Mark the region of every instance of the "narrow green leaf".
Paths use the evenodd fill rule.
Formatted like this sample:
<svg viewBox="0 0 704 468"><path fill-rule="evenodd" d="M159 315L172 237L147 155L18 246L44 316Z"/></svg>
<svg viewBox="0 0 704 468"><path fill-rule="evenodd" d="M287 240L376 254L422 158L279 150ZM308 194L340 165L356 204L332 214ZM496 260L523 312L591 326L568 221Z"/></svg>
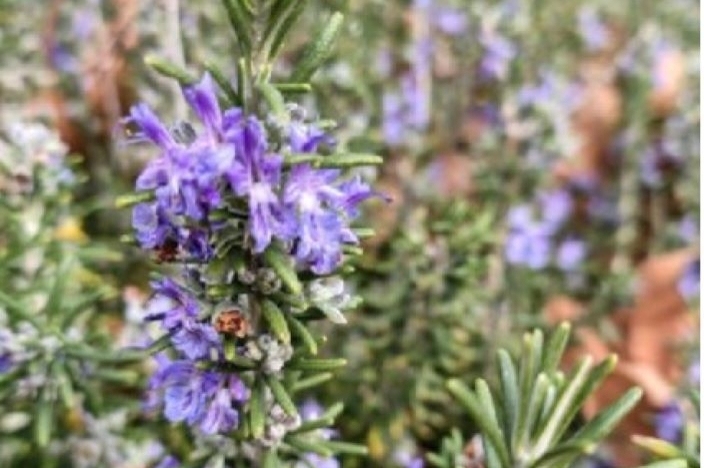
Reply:
<svg viewBox="0 0 704 468"><path fill-rule="evenodd" d="M330 418L320 418L303 422L299 427L288 433L293 434L299 434L308 432L332 426L334 424L334 420Z"/></svg>
<svg viewBox="0 0 704 468"><path fill-rule="evenodd" d="M182 86L188 86L194 84L197 80L190 72L162 58L152 55L148 55L144 58L144 62L150 67L163 76L177 80Z"/></svg>
<svg viewBox="0 0 704 468"><path fill-rule="evenodd" d="M594 368L590 372L583 386L578 391L571 403L569 408L555 433L555 440L559 439L569 427L570 423L578 413L586 400L612 371L616 365L617 359L616 355L611 355Z"/></svg>
<svg viewBox="0 0 704 468"><path fill-rule="evenodd" d="M502 402L505 412L504 430L509 438L513 438L515 433L518 422L519 393L518 388L517 376L514 364L510 356L506 350L500 348L498 355L501 387L503 395Z"/></svg>
<svg viewBox="0 0 704 468"><path fill-rule="evenodd" d="M13 298L8 294L0 290L0 305L4 306L10 314L27 321L33 325L38 329L42 329L42 325L38 322L36 318L28 312L27 308L20 302Z"/></svg>
<svg viewBox="0 0 704 468"><path fill-rule="evenodd" d="M542 367L543 371L549 374L557 370L562 358L564 351L569 339L571 328L570 324L567 322L562 322L559 326L553 333L547 345L545 354L544 354Z"/></svg>
<svg viewBox="0 0 704 468"><path fill-rule="evenodd" d="M325 373L316 374L304 379L302 379L293 384L292 390L294 393L309 389L316 386L331 380L334 374L327 372Z"/></svg>
<svg viewBox="0 0 704 468"><path fill-rule="evenodd" d="M76 257L66 256L61 259L54 277L54 281L48 295L43 313L50 318L60 318L62 299L67 296L66 286L71 278L71 271Z"/></svg>
<svg viewBox="0 0 704 468"><path fill-rule="evenodd" d="M518 435L517 439L518 443L515 447L516 451L522 450L528 447L530 438L541 410L549 385L549 379L545 374L541 373L536 380L534 388L532 390L526 415L523 421L523 426L519 426L517 431Z"/></svg>
<svg viewBox="0 0 704 468"><path fill-rule="evenodd" d="M286 317L291 327L291 332L300 338L309 354L315 356L318 352L317 342L305 325L295 318L289 315Z"/></svg>
<svg viewBox="0 0 704 468"><path fill-rule="evenodd" d="M265 452L264 459L262 465L263 468L280 468L281 464L280 460L279 460L275 449L269 449Z"/></svg>
<svg viewBox="0 0 704 468"><path fill-rule="evenodd" d="M302 452L312 452L324 457L330 457L334 455L333 451L325 446L321 445L321 441L312 442L299 435L294 435L290 436L286 435L285 441L292 446Z"/></svg>
<svg viewBox="0 0 704 468"><path fill-rule="evenodd" d="M306 0L297 0L293 8L269 37L267 41L269 43L268 50L268 57L270 61L276 57L284 44L284 39L286 38L287 34L303 12L306 4Z"/></svg>
<svg viewBox="0 0 704 468"><path fill-rule="evenodd" d="M277 250L271 245L264 253L264 260L277 274L285 286L295 295L300 295L303 289L293 265L289 262L289 258L284 254Z"/></svg>
<svg viewBox="0 0 704 468"><path fill-rule="evenodd" d="M642 396L643 392L640 388L632 388L606 409L602 411L595 417L580 429L573 437L574 441L584 439L588 440L599 441L607 435L627 413L631 411L640 400Z"/></svg>
<svg viewBox="0 0 704 468"><path fill-rule="evenodd" d="M377 155L369 154L343 153L341 154L337 154L326 156L320 160L320 162L316 165L323 168L346 168L362 166L379 165L383 163L383 158Z"/></svg>
<svg viewBox="0 0 704 468"><path fill-rule="evenodd" d="M246 9L240 0L222 0L224 6L227 12L228 18L233 29L242 53L242 55L248 56L252 49L252 45L249 24L248 14Z"/></svg>
<svg viewBox="0 0 704 468"><path fill-rule="evenodd" d="M359 444L350 443L341 441L333 440L323 440L319 442L319 443L334 453L341 454L346 454L358 456L368 456L368 451L367 447Z"/></svg>
<svg viewBox="0 0 704 468"><path fill-rule="evenodd" d="M275 376L268 375L265 379L268 386L277 402L287 414L293 417L297 416L298 412L296 407L288 393L279 380Z"/></svg>
<svg viewBox="0 0 704 468"><path fill-rule="evenodd" d="M556 439L558 430L562 425L568 414L573 408L574 401L578 396L578 392L584 385L587 379L592 360L590 356L586 356L581 361L562 392L559 397L555 407L539 435L531 451L533 459L537 459L548 450L552 442Z"/></svg>
<svg viewBox="0 0 704 468"><path fill-rule="evenodd" d="M263 316L275 336L284 343L289 344L291 340L291 334L284 314L278 306L277 304L270 300L264 299L262 302L262 308Z"/></svg>
<svg viewBox="0 0 704 468"><path fill-rule="evenodd" d="M34 423L34 440L37 446L42 449L47 447L51 439L51 435L53 428L54 402L51 397L52 388L51 385L46 385L43 389L36 407Z"/></svg>
<svg viewBox="0 0 704 468"><path fill-rule="evenodd" d="M270 110L275 116L282 117L286 116L285 100L281 92L269 83L265 82L257 83L257 88L268 105Z"/></svg>
<svg viewBox="0 0 704 468"><path fill-rule="evenodd" d="M353 228L352 230L357 237L361 239L364 239L374 237L375 233L374 229L370 228Z"/></svg>
<svg viewBox="0 0 704 468"><path fill-rule="evenodd" d="M73 408L75 404L75 394L72 383L67 371L62 363L57 363L54 368L54 377L58 387L58 393L65 408Z"/></svg>
<svg viewBox="0 0 704 468"><path fill-rule="evenodd" d="M344 408L344 404L341 402L337 402L331 406L323 413L322 417L327 418L334 420L343 412Z"/></svg>
<svg viewBox="0 0 704 468"><path fill-rule="evenodd" d="M151 201L155 199L155 195L153 191L142 191L140 192L125 194L120 196L116 198L114 205L117 208L124 208L136 205L137 204Z"/></svg>
<svg viewBox="0 0 704 468"><path fill-rule="evenodd" d="M206 62L205 67L210 74L224 93L230 105L239 106L243 105L241 99L227 77L217 65L211 62Z"/></svg>
<svg viewBox="0 0 704 468"><path fill-rule="evenodd" d="M247 71L247 63L244 59L240 59L237 63L237 92L241 99L242 105L245 110L250 97L251 90Z"/></svg>
<svg viewBox="0 0 704 468"><path fill-rule="evenodd" d="M447 388L469 413L471 418L480 429L482 433L497 450L497 454L501 462L501 466L510 466L510 460L508 451L504 443L504 438L499 427L486 415L480 403L471 391L466 388L462 382L457 379L450 379L447 383Z"/></svg>
<svg viewBox="0 0 704 468"><path fill-rule="evenodd" d="M531 334L525 334L523 337L523 343L520 368L519 371L519 403L516 429L511 438L511 446L514 447L521 445L521 440L527 436L527 416L530 406L530 400L533 394L533 388L535 381L535 377L540 361L539 356L542 350L537 349L542 345L542 333L537 330Z"/></svg>
<svg viewBox="0 0 704 468"><path fill-rule="evenodd" d="M325 26L318 33L313 41L305 50L301 59L293 73L291 81L298 82L307 82L321 64L326 60L330 53L334 42L340 30L343 20L343 15L337 11L331 17L325 24Z"/></svg>
<svg viewBox="0 0 704 468"><path fill-rule="evenodd" d="M289 94L303 94L308 93L312 91L312 86L308 83L277 83L273 86L278 90L284 95Z"/></svg>
<svg viewBox="0 0 704 468"><path fill-rule="evenodd" d="M314 153L294 153L285 155L283 163L285 167L293 166L298 164L309 163L318 163L322 160L322 156Z"/></svg>
<svg viewBox="0 0 704 468"><path fill-rule="evenodd" d="M263 436L265 427L266 413L264 406L266 399L264 394L265 389L261 382L257 382L251 396L249 403L249 419L251 435L255 439L259 439Z"/></svg>
<svg viewBox="0 0 704 468"><path fill-rule="evenodd" d="M558 391L555 385L550 385L547 390L545 398L543 402L538 421L538 426L543 427L546 421L553 409L558 395Z"/></svg>
<svg viewBox="0 0 704 468"><path fill-rule="evenodd" d="M499 425L499 420L491 393L487 384L483 379L477 379L475 386L476 386L476 392L480 402L492 420L492 423ZM485 456L487 468L501 468L500 462L496 448L488 441L486 437L482 437L482 441L485 452Z"/></svg>
<svg viewBox="0 0 704 468"><path fill-rule="evenodd" d="M565 467L572 466L575 459L586 454L593 453L596 447L595 444L585 441L573 442L560 444L547 452L531 465L534 468L544 468Z"/></svg>
<svg viewBox="0 0 704 468"><path fill-rule="evenodd" d="M291 361L288 367L293 370L314 371L322 371L320 372L336 370L347 365L347 360L340 358L335 358L331 359L300 359Z"/></svg>
<svg viewBox="0 0 704 468"><path fill-rule="evenodd" d="M239 368L246 369L253 369L257 367L257 362L249 358L239 355L235 353L229 353L229 356L226 357L226 361L230 363Z"/></svg>

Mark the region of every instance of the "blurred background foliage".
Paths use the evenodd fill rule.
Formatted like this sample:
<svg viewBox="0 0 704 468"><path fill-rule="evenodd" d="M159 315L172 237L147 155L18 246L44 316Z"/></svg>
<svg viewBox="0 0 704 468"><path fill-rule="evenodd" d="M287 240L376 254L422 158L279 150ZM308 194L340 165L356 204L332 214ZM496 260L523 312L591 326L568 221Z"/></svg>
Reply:
<svg viewBox="0 0 704 468"><path fill-rule="evenodd" d="M584 354L600 359L613 352L620 357L613 373L586 402L580 418L591 419L632 385L644 389L644 398L588 463L626 467L656 459L685 457L690 466L698 466L699 171L699 3L693 0L570 1L550 0L311 0L273 75L287 73L312 31L334 11L343 11L347 19L333 55L314 78L314 94L299 99L312 113L336 117L340 137L354 150L382 154L386 164L366 174L393 201L373 206L365 215L377 232L356 264L353 288L365 301L346 326L327 329L329 351L347 357L349 366L328 384L310 394L317 399L346 402L338 428L345 439L367 444L371 458L342 460L344 466L413 466L426 452L459 451L465 455L456 466L483 466L472 437L478 430L446 389L445 380L454 377L470 387L479 376L495 386L497 348L519 353L522 333L537 326L547 330L567 319L576 331L562 363L567 368ZM177 86L148 69L141 58L152 52L180 64L216 63L231 77L236 49L219 2L108 0L0 1L0 114L6 123L21 118L42 121L56 130L68 153L82 155L76 166L86 182L71 186L75 228L121 261L91 263L91 274L100 274L100 287L122 289L125 302L99 308L120 328L121 308L137 307L147 289L146 260L119 239L130 230L128 212L113 208L115 196L130 190L149 153L139 148L124 149L117 127L131 105L141 100L178 120L187 117ZM9 227L0 234L3 294L23 294L5 280L16 273L7 253L32 249ZM45 202L45 229L64 208L51 196ZM63 254L52 253L43 262L50 273ZM441 442L455 428L462 443Z"/></svg>

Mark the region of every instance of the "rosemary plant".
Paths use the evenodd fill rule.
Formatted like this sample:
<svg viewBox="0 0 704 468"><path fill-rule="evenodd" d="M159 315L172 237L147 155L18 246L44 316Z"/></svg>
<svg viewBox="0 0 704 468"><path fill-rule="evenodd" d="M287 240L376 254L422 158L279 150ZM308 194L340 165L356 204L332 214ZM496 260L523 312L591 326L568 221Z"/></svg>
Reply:
<svg viewBox="0 0 704 468"><path fill-rule="evenodd" d="M181 121L169 129L145 104L134 106L124 125L132 141L147 141L158 147L159 155L149 163L136 181L137 193L120 199L120 204L132 204L136 243L172 268L155 276L145 319L159 323L163 332L156 342L164 344L149 384L146 407L173 423L188 426L193 435L164 462L200 466L289 466L342 452L364 455L365 447L332 440L326 428L342 410L340 402L304 422L295 401L298 394L333 377L331 372L345 365L344 359L320 357L318 351L322 338L311 324L322 319L344 324L344 312L357 304L345 289L343 275L351 271L346 261L361 253L358 240L369 232L352 227L361 202L377 195L359 176L345 172L359 166L380 164L381 157L350 153L328 133L335 123L311 118L291 97L311 90L310 79L328 55L342 21L342 14L333 14L316 33L287 79L273 80L271 67L306 2L223 0L223 13L228 16L238 44L237 77L232 81L216 66L206 63L203 78L157 57L145 59L155 70L180 82L184 97L199 121L198 126Z"/></svg>
<svg viewBox="0 0 704 468"><path fill-rule="evenodd" d="M500 388L492 390L484 379L477 379L473 390L457 379L449 379L446 386L478 426L482 441L485 467L563 467L572 466L579 457L595 450L597 445L635 405L641 397L642 391L636 388L629 390L610 406L574 433L569 433L570 426L586 399L613 369L616 363L616 356L612 355L594 367L587 356L567 375L557 369L568 340L570 328L567 323L557 328L548 342L544 343L543 334L538 330L524 336L522 350L518 365L504 349L498 352ZM457 452L457 434L443 445L442 453L429 455L428 459L432 466L447 468L458 466L463 454Z"/></svg>

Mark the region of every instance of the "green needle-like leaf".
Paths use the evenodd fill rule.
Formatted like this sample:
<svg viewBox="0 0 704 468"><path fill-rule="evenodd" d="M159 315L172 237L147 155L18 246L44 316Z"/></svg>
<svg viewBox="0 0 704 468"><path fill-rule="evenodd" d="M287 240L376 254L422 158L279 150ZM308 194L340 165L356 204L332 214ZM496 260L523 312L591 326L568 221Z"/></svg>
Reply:
<svg viewBox="0 0 704 468"><path fill-rule="evenodd" d="M337 11L331 17L312 42L305 50L301 59L293 73L291 79L294 82L307 82L321 64L326 60L332 49L332 45L338 34L343 21L343 15Z"/></svg>

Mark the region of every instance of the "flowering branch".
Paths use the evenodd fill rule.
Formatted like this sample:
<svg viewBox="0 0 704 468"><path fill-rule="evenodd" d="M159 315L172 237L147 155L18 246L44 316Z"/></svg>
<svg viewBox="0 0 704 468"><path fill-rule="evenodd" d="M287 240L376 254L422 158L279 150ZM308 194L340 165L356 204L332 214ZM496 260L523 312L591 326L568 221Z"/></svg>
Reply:
<svg viewBox="0 0 704 468"><path fill-rule="evenodd" d="M147 409L161 412L170 423L186 423L198 437L213 437L237 446L231 455L209 451L209 460L244 459L274 466L293 455L304 458L313 453L326 458L338 452L365 453L364 448L330 440L330 434L319 429L332 423L342 406L331 408L319 418L303 422L293 398L298 392L326 381L345 360L317 358L319 340L310 323L325 318L335 323L345 323L343 312L358 302L346 293L342 276L347 258L357 253L358 235L352 224L363 201L378 195L358 176L346 176L343 170L382 162L378 156L345 153L321 124L308 118L303 108L286 100L284 93L309 90L308 81L328 54L343 17L336 13L307 48L289 83L271 84L271 63L304 2L257 2L256 7L240 0L224 0L224 5L236 35L240 53L235 86L212 63L199 81L188 71L155 57L147 60L155 70L180 82L184 97L199 121L197 126L185 121L170 129L144 103L133 107L125 122L133 141L144 141L158 147L159 155L147 164L136 182L137 194L124 197L119 204L132 206L136 242L159 262L174 265L176 274L159 275L152 283L154 294L148 305L147 321L158 322L171 345L156 356L157 368L148 385Z"/></svg>

